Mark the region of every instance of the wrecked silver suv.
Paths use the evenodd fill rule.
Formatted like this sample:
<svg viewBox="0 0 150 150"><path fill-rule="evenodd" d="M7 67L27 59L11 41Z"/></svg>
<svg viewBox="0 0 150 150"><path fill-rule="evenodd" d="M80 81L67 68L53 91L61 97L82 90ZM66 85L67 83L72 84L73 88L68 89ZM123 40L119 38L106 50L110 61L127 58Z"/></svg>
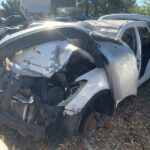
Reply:
<svg viewBox="0 0 150 150"><path fill-rule="evenodd" d="M98 112L102 114L111 115L118 104L120 102L127 97L132 95L136 95L138 86L150 78L150 32L148 19L145 15L145 20L140 20L140 15L133 15L131 18L127 15L114 18L111 15L106 17L101 18L97 21L91 21L72 23L68 23L52 22L39 24L13 34L5 36L0 42L0 60L1 64L0 75L0 121L12 128L18 131L25 136L32 136L39 139L47 136L51 136L58 131L68 134L75 134L83 131L89 115L93 112Z"/></svg>

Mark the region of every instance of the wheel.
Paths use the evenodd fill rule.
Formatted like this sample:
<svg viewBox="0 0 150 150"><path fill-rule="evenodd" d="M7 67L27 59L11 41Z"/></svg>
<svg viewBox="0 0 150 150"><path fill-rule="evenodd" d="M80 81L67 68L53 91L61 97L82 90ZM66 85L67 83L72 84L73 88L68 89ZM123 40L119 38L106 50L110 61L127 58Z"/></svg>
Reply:
<svg viewBox="0 0 150 150"><path fill-rule="evenodd" d="M87 112L84 116L82 120L81 125L80 131L87 136L92 134L92 133L96 132L96 131L98 128L98 124L99 122L98 117L96 112Z"/></svg>

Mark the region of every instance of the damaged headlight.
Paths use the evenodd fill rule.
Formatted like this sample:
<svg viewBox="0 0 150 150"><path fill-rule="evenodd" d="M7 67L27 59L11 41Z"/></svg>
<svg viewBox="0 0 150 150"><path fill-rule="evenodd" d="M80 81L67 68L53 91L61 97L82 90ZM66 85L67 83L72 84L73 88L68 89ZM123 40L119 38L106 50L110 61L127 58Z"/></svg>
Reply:
<svg viewBox="0 0 150 150"><path fill-rule="evenodd" d="M77 82L75 82L73 87L72 85L72 88L71 88L68 96L67 99L64 100L59 103L58 106L65 106L79 93L85 85L87 81L86 80L82 80Z"/></svg>

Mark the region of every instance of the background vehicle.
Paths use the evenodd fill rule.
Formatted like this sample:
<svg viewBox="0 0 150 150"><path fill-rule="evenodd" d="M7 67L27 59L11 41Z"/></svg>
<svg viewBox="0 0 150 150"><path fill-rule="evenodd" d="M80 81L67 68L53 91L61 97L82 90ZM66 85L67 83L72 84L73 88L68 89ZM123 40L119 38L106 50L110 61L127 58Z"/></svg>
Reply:
<svg viewBox="0 0 150 150"><path fill-rule="evenodd" d="M27 21L23 16L19 15L11 15L13 16L9 16L9 17L5 19L6 18L0 18L0 22L1 26L14 27L19 25L23 25L27 24Z"/></svg>
<svg viewBox="0 0 150 150"><path fill-rule="evenodd" d="M61 17L56 17L53 19L54 21L67 22L74 22L77 21L73 18L68 16L65 17L61 16L63 17L59 16Z"/></svg>

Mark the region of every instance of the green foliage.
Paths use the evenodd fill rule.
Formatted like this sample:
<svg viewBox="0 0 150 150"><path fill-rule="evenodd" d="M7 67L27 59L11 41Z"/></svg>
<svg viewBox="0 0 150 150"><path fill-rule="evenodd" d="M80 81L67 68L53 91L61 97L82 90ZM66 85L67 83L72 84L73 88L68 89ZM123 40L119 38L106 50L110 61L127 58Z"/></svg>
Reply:
<svg viewBox="0 0 150 150"><path fill-rule="evenodd" d="M136 4L136 0L77 0L79 5L78 6L80 7L76 8L63 8L58 11L58 14L61 15L70 15L75 16L81 13L82 12L86 12L84 13L88 16L97 15L103 15L113 13L121 13L125 12L134 13L138 13L143 14L150 15L150 0L142 0L144 1L144 5L143 6L139 6ZM5 17L7 17L13 14L18 13L20 14L19 7L20 9L20 0L6 0L6 1L1 3L2 7L3 5L4 10L2 10L1 14L3 13Z"/></svg>
<svg viewBox="0 0 150 150"><path fill-rule="evenodd" d="M143 3L145 3L141 6L138 6L137 3L134 7L130 8L130 12L135 13L147 15L150 15L150 0L144 0Z"/></svg>
<svg viewBox="0 0 150 150"><path fill-rule="evenodd" d="M135 5L136 1L137 0L83 0L81 4L81 0L80 1L80 5L78 6L83 7L81 6L88 3L89 5L92 4L94 9L93 14L96 15L100 15L112 13L127 12L129 12L130 8L131 8ZM91 11L92 6L90 6L88 7L89 11L88 9L89 13L93 12Z"/></svg>
<svg viewBox="0 0 150 150"><path fill-rule="evenodd" d="M20 0L6 0L6 2L3 1L1 4L4 9L3 12L4 16L7 17L11 15L20 13L19 9L20 7Z"/></svg>
<svg viewBox="0 0 150 150"><path fill-rule="evenodd" d="M145 0L144 3L143 7L141 7L141 13L143 14L150 15L150 0Z"/></svg>

